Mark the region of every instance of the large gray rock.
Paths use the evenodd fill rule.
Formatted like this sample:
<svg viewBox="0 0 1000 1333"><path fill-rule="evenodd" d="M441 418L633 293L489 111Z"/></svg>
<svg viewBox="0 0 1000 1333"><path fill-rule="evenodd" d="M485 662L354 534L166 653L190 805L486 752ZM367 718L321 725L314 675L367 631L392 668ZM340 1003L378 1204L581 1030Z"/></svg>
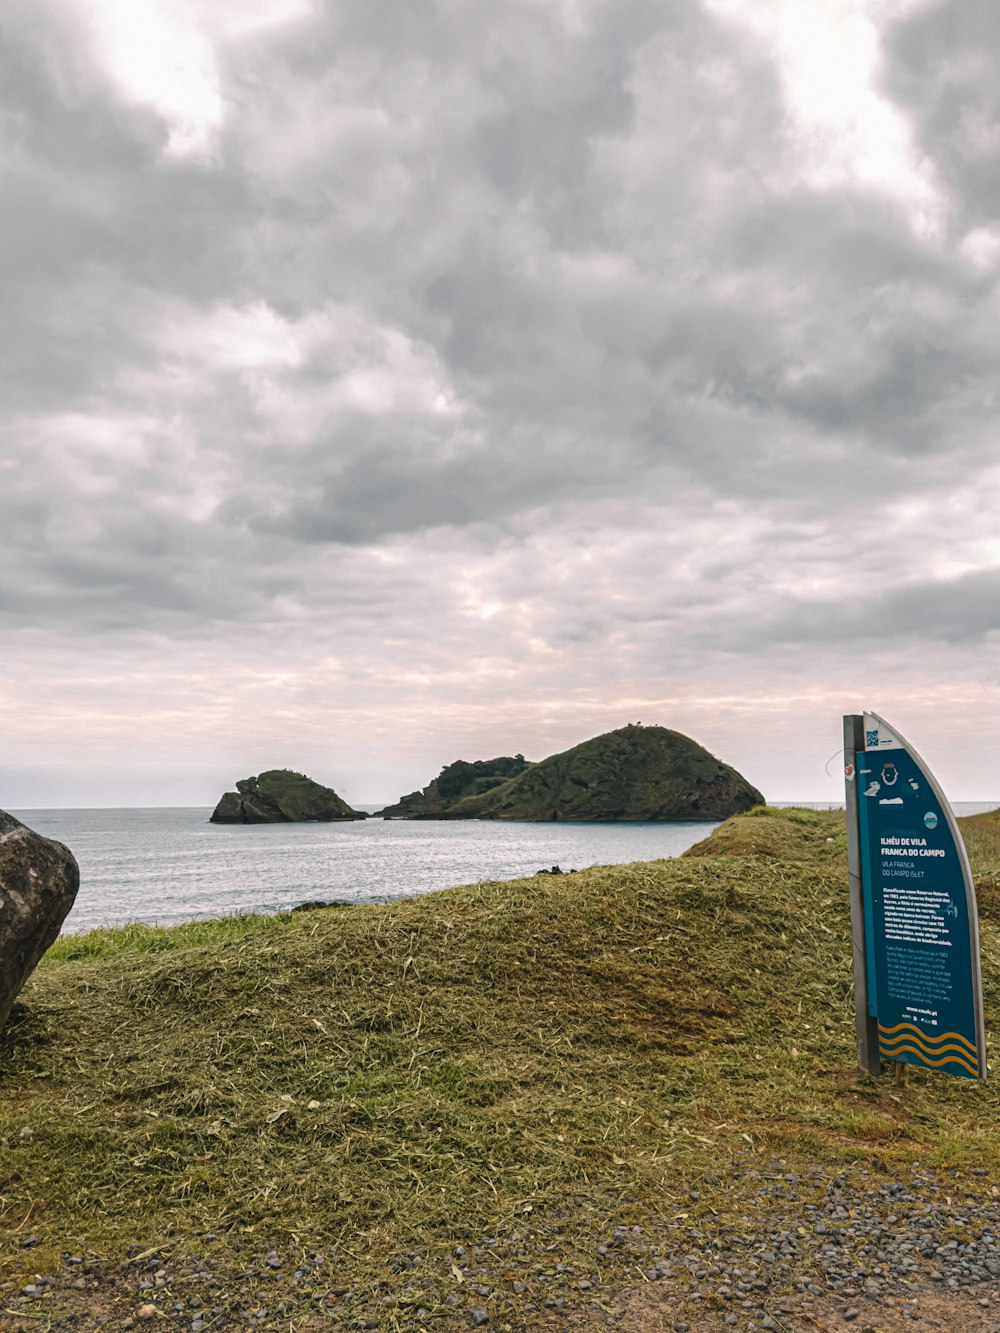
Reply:
<svg viewBox="0 0 1000 1333"><path fill-rule="evenodd" d="M0 1028L5 1023L17 995L46 950L58 936L62 924L73 904L79 888L79 868L71 852L61 844L36 833L5 812L0 811Z"/></svg>

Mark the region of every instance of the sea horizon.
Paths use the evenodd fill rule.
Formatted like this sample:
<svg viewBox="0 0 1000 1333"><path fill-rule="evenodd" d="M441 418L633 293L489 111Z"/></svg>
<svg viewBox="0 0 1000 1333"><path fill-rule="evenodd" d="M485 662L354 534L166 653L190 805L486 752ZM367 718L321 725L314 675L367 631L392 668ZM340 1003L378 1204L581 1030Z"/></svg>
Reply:
<svg viewBox="0 0 1000 1333"><path fill-rule="evenodd" d="M93 811L198 810L205 809L211 812L216 805L207 803L163 804L147 804L132 805L110 804L74 805L45 805L0 807L16 817L21 814L42 811L72 811L76 812ZM767 799L764 804L773 808L802 808L833 809L844 808L844 799L818 797L814 798ZM1000 797L994 798L972 798L961 800L956 799L949 802L954 811L962 807L962 813L971 813L965 808L975 806L978 813L1000 808ZM387 800L358 802L343 798L352 809L369 815L398 803L399 796ZM643 821L654 823L671 821ZM593 821L611 823L616 821Z"/></svg>

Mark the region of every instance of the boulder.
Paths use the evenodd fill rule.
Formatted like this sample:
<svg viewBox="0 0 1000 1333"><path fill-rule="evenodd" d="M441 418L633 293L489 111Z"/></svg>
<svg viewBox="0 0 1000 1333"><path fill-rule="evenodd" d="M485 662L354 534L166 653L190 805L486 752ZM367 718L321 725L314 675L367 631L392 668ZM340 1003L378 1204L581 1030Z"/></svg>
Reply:
<svg viewBox="0 0 1000 1333"><path fill-rule="evenodd" d="M60 929L75 900L79 886L79 868L71 852L63 845L38 834L5 812L0 811L0 1028L6 1022L15 999L44 953L59 935Z"/></svg>
<svg viewBox="0 0 1000 1333"><path fill-rule="evenodd" d="M353 810L332 790L299 773L285 769L265 771L258 776L236 782L237 791L224 793L211 817L210 822L232 824L251 824L285 822L326 822L359 820L368 817L363 813Z"/></svg>
<svg viewBox="0 0 1000 1333"><path fill-rule="evenodd" d="M337 908L341 908L356 905L346 900L310 900L294 906L291 910L294 913L319 910L325 910Z"/></svg>

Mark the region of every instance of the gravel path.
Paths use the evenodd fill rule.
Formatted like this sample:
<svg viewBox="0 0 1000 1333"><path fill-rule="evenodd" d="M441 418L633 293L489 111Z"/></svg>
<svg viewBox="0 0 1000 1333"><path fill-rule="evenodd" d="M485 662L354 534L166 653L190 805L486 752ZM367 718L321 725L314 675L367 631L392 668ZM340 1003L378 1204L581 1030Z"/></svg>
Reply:
<svg viewBox="0 0 1000 1333"><path fill-rule="evenodd" d="M645 1269L646 1284L624 1297L625 1314L616 1327L634 1333L649 1329L698 1330L770 1330L939 1328L1000 1330L1000 1195L985 1168L939 1174L915 1168L896 1178L863 1172L850 1183L845 1177L788 1172L779 1166L771 1171L748 1170L744 1176L746 1214L736 1226L688 1228L684 1246Z"/></svg>
<svg viewBox="0 0 1000 1333"><path fill-rule="evenodd" d="M610 1225L600 1242L581 1245L571 1219L513 1237L469 1236L446 1251L401 1255L389 1264L375 1289L355 1290L339 1281L336 1256L262 1248L252 1264L238 1265L221 1240L206 1239L206 1252L217 1257L186 1261L136 1249L126 1264L111 1268L80 1252L67 1251L58 1272L0 1284L0 1330L174 1329L194 1333L228 1329L299 1330L330 1329L494 1329L509 1333L556 1327L695 1333L768 1331L944 1329L1000 1331L1000 1191L985 1168L939 1172L917 1167L896 1176L875 1168L848 1176L795 1172L779 1162L764 1168L752 1164L692 1191L683 1208L646 1226ZM21 1263L30 1264L31 1236L18 1239ZM726 1221L710 1206L726 1198Z"/></svg>

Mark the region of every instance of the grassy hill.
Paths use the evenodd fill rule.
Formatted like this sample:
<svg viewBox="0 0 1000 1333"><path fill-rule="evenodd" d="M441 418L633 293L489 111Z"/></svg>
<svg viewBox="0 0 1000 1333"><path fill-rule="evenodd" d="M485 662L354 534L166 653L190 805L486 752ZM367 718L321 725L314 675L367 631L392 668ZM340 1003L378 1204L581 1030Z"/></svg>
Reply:
<svg viewBox="0 0 1000 1333"><path fill-rule="evenodd" d="M527 767L524 771L482 793L459 800L449 811L450 818L487 818L528 821L621 821L721 819L763 803L763 796L743 776L688 737L664 727L632 724L593 738Z"/></svg>
<svg viewBox="0 0 1000 1333"><path fill-rule="evenodd" d="M390 904L156 929L136 927L63 938L41 963L0 1039L0 1276L47 1271L70 1249L112 1264L138 1254L215 1254L219 1272L261 1268L264 1253L336 1255L339 1287L375 1302L410 1289L421 1308L444 1313L471 1296L453 1255L472 1236L499 1236L528 1247L557 1236L591 1246L612 1220L642 1224L655 1216L720 1217L739 1205L729 1174L736 1163L778 1157L848 1173L857 1165L996 1163L1000 1141L1000 1100L995 1082L979 1087L913 1070L902 1098L890 1079L876 1083L856 1077L843 822L838 814L763 809L734 818L682 859L460 888ZM996 928L1000 817L964 821L970 852L982 885L984 974L988 1024L997 1012L1000 947ZM335 1293L323 1327L338 1319Z"/></svg>

